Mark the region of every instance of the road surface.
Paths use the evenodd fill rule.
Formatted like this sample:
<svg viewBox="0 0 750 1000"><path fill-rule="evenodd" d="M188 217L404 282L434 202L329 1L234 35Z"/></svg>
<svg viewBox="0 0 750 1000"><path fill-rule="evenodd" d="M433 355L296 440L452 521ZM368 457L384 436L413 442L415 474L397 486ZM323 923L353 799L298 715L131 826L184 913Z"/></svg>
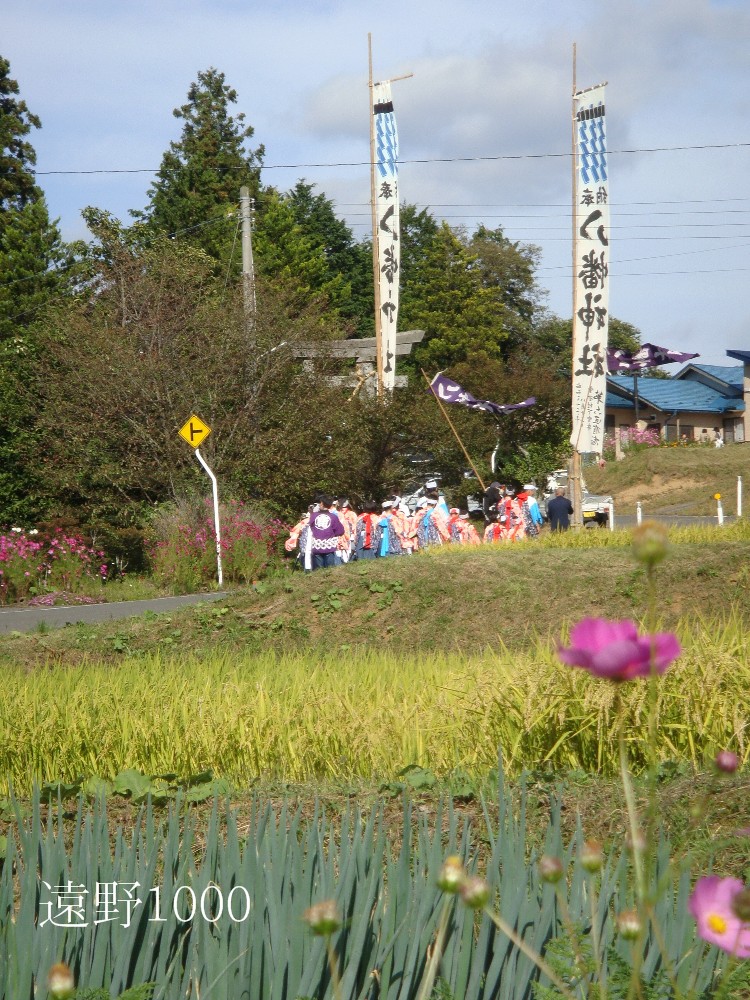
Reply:
<svg viewBox="0 0 750 1000"><path fill-rule="evenodd" d="M41 627L50 629L81 622L93 624L142 615L147 612L159 614L174 611L183 607L207 601L214 601L227 596L225 592L217 592L173 597L84 605L63 606L46 608L31 607L9 608L0 609L0 634L16 631L21 632L29 632Z"/></svg>

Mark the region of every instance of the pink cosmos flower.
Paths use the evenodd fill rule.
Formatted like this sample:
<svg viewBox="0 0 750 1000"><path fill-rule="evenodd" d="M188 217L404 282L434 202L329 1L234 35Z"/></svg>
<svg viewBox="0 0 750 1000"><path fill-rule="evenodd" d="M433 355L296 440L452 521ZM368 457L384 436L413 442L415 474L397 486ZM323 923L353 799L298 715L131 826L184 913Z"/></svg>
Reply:
<svg viewBox="0 0 750 1000"><path fill-rule="evenodd" d="M639 636L635 622L631 620L619 622L587 617L570 629L570 647L558 647L558 654L561 660L570 665L582 667L594 675L616 681L625 681L641 676L649 676L652 670L661 675L681 653L680 644L673 632Z"/></svg>
<svg viewBox="0 0 750 1000"><path fill-rule="evenodd" d="M707 876L699 879L690 898L688 906L697 923L698 936L739 958L750 958L750 923L743 922L733 908L733 900L746 888L739 879L729 877Z"/></svg>
<svg viewBox="0 0 750 1000"><path fill-rule="evenodd" d="M740 762L737 754L728 750L721 750L716 754L715 761L716 768L720 771L731 774L738 770Z"/></svg>

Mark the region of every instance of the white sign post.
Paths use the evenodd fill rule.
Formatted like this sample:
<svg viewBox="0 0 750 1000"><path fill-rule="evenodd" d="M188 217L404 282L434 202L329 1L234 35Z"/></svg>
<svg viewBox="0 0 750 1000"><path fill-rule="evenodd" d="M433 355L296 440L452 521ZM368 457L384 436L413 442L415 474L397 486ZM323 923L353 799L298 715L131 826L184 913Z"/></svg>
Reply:
<svg viewBox="0 0 750 1000"><path fill-rule="evenodd" d="M218 583L220 587L223 585L223 575L221 555L221 545L220 522L218 492L217 479L213 472L205 461L198 448L195 448L195 455L211 480L212 485L215 531L216 541L216 548L218 579Z"/></svg>
<svg viewBox="0 0 750 1000"><path fill-rule="evenodd" d="M211 432L210 427L203 422L200 418L193 414L179 431L180 436L194 449L197 458L211 480L212 485L217 564L219 586L223 586L223 575L221 555L221 540L218 489L216 477L200 453L199 446Z"/></svg>

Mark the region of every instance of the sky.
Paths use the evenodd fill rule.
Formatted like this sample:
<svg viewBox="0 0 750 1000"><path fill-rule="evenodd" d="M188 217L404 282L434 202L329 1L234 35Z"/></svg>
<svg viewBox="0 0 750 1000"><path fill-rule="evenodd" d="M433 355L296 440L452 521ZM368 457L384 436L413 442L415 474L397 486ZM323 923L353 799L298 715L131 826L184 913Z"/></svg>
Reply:
<svg viewBox="0 0 750 1000"><path fill-rule="evenodd" d="M262 182L287 191L302 177L331 199L358 238L368 235L370 224L368 34L375 81L413 74L392 84L399 141L401 198L470 231L482 223L542 252L537 276L550 312L569 319L572 308L571 243L571 97L574 67L578 89L606 82L610 212L610 314L639 328L643 341L700 354L699 364L732 365L727 349L750 349L750 5L746 0L523 0L402 0L379 4L363 0L57 0L4 0L1 51L24 99L43 124L30 138L37 152L38 181L66 239L88 238L80 211L91 204L127 222L129 210L147 206L148 188L170 142L180 139L181 122L172 115L201 71L216 67L239 96L233 111L244 112L266 154Z"/></svg>

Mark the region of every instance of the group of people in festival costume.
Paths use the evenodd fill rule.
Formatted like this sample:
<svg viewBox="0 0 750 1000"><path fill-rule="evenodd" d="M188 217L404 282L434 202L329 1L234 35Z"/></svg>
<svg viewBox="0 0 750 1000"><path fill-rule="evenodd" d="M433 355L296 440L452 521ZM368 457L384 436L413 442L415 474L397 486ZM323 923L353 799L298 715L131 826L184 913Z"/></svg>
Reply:
<svg viewBox="0 0 750 1000"><path fill-rule="evenodd" d="M494 481L483 496L484 532L480 535L466 510L448 506L435 481L429 481L414 510L410 509L400 495L393 495L378 505L373 501L366 501L358 514L351 506L348 499L321 494L292 529L284 547L289 553L297 551L297 558L306 571L343 564L351 561L405 555L437 545L452 544L476 545L486 542L514 541L537 536L544 520L535 497L536 488L530 484L517 491Z"/></svg>

